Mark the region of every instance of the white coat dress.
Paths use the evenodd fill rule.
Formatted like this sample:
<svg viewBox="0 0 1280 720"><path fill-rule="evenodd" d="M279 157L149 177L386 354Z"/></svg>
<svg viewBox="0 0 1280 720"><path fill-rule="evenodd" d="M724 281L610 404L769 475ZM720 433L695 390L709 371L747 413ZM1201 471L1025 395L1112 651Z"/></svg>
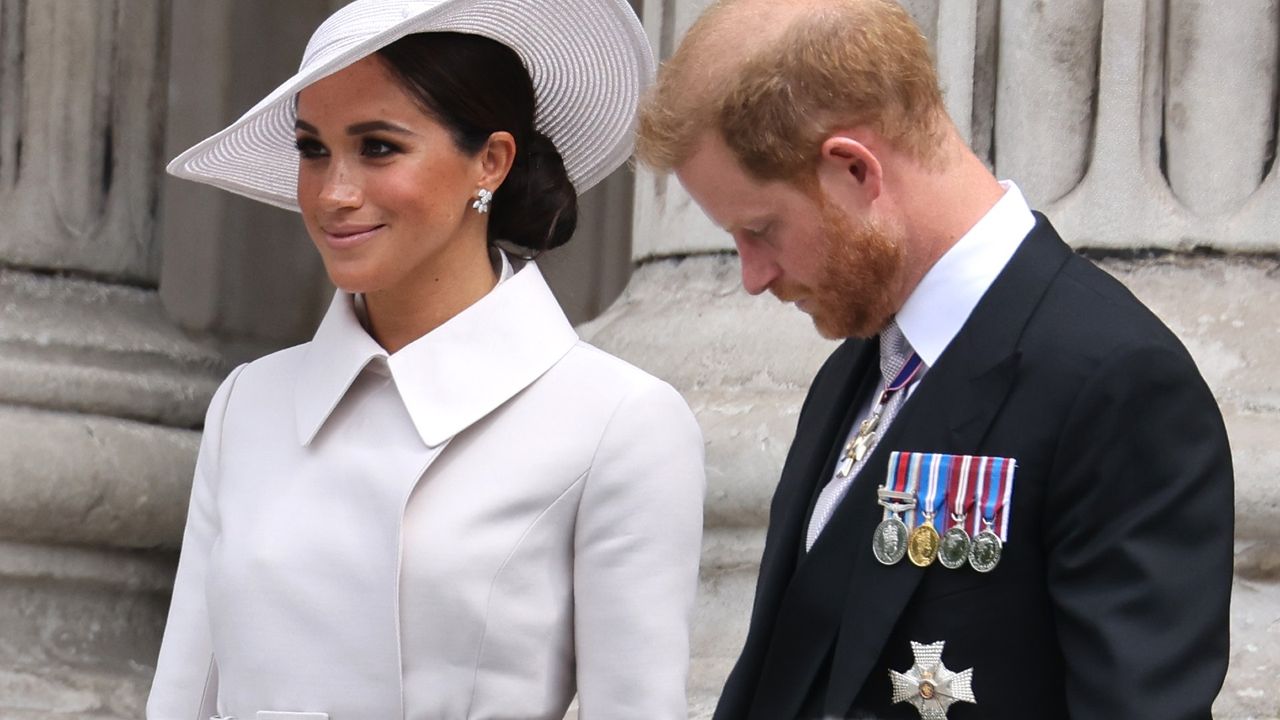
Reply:
<svg viewBox="0 0 1280 720"><path fill-rule="evenodd" d="M579 340L534 264L528 263L467 310L390 357L361 326L352 296L338 292L313 341L241 366L224 381L208 411L170 613L147 711L150 720L205 720L213 716L252 720L560 720L576 691L582 720L685 720L690 621L700 548L704 480L702 436L686 403L669 385Z"/></svg>

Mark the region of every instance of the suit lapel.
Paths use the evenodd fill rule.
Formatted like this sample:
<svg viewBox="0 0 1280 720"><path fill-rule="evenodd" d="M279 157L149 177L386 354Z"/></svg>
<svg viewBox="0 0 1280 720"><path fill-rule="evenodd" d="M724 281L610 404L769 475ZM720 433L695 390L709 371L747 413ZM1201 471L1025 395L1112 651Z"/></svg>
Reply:
<svg viewBox="0 0 1280 720"><path fill-rule="evenodd" d="M887 469L888 456L892 450L958 453L971 452L980 447L1015 381L1020 355L1016 343L1053 277L1059 272L1071 253L1044 217L1037 214L1037 224L983 297L958 334L901 409L811 555L811 561L821 561L826 572L838 561L853 565L833 657L826 711L840 717L850 710L871 669L884 650L884 644L926 570L906 562L884 567L872 555L869 541L881 515L875 492ZM829 541L820 556L816 553L824 541Z"/></svg>
<svg viewBox="0 0 1280 720"><path fill-rule="evenodd" d="M814 677L830 646L830 627L839 620L839 592L829 592L806 598L792 597L793 577L802 554L812 498L830 471L843 432L847 431L865 375L877 365L878 347L874 342L851 341L841 346L815 380L775 495L750 627L742 656L728 683L716 717L742 718L750 707L752 717L787 717L768 710L780 703L791 705L797 689L802 693ZM828 639L823 648L794 642L796 636ZM821 607L797 607L811 600Z"/></svg>

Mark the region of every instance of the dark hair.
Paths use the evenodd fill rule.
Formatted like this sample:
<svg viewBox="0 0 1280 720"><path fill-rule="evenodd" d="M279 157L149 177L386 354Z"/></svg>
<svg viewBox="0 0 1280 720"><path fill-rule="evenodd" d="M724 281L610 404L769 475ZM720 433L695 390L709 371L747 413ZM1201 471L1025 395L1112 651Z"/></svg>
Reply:
<svg viewBox="0 0 1280 720"><path fill-rule="evenodd" d="M554 142L534 128L535 98L531 77L516 52L499 42L478 35L444 32L409 35L383 48L378 52L407 90L417 99L426 112L450 130L458 150L468 154L478 153L493 132L507 131L515 138L516 154L511 170L493 198L488 229L489 242L499 239L539 252L563 245L573 234L577 221L577 196Z"/></svg>

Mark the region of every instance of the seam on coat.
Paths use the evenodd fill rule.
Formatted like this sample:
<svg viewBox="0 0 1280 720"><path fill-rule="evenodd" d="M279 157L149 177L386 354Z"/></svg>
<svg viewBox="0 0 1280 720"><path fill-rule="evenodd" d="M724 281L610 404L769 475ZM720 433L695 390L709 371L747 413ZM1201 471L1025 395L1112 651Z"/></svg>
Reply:
<svg viewBox="0 0 1280 720"><path fill-rule="evenodd" d="M600 450L611 427L623 406L640 390L644 388L644 385L638 384L629 389L619 400L610 414L603 427L584 475L589 476L596 463ZM669 385L663 381L654 379L661 385Z"/></svg>
<svg viewBox="0 0 1280 720"><path fill-rule="evenodd" d="M194 714L194 720L209 720L203 717L211 688L214 683L213 679L216 668L216 662L214 654L211 649L204 687L200 696L196 711ZM216 696L217 690L216 685L212 689L215 694L214 701L215 713L221 713Z"/></svg>
<svg viewBox="0 0 1280 720"><path fill-rule="evenodd" d="M400 718L404 718L406 714L405 691L405 671L403 657L403 629L402 618L403 606L401 598L404 544L403 534L404 530L404 519L407 507L427 471L454 439L451 437L435 448L417 473L415 482L410 486L402 499L397 528L396 571L394 575L394 590L393 595L397 664L399 669L400 705Z"/></svg>
<svg viewBox="0 0 1280 720"><path fill-rule="evenodd" d="M538 523L571 492L582 483L590 469L590 465L564 490L535 517L521 534L492 576L486 598L484 627L477 651L472 683L472 692L469 700L465 717L470 718L477 690L479 671L488 636L490 611L491 610L495 587L499 578L529 534Z"/></svg>
<svg viewBox="0 0 1280 720"><path fill-rule="evenodd" d="M217 423L218 443L215 454L215 458L217 462L217 468L220 474L223 459L222 452L224 443L226 419L231 403L236 384L247 364L242 364L233 370L228 377L228 385L225 399L221 413ZM207 424L202 432L208 432Z"/></svg>

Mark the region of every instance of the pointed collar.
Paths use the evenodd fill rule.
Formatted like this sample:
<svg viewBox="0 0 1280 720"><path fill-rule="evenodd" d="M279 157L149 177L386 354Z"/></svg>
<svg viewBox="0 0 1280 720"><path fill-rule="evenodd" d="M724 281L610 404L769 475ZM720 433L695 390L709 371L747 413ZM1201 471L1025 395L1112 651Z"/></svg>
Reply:
<svg viewBox="0 0 1280 720"><path fill-rule="evenodd" d="M338 291L312 342L307 345L295 385L295 410L299 443L308 446L359 375L371 362L384 361L418 434L429 448L441 444L495 409L549 370L579 339L533 262L512 274L504 256L503 280L483 298L428 334L390 355L367 333L357 317L353 295Z"/></svg>
<svg viewBox="0 0 1280 720"><path fill-rule="evenodd" d="M992 208L941 257L925 275L897 314L896 319L907 340L928 366L932 367L963 326L973 310L1035 224L1035 219L1019 188L1011 181L1002 181L1005 192Z"/></svg>

